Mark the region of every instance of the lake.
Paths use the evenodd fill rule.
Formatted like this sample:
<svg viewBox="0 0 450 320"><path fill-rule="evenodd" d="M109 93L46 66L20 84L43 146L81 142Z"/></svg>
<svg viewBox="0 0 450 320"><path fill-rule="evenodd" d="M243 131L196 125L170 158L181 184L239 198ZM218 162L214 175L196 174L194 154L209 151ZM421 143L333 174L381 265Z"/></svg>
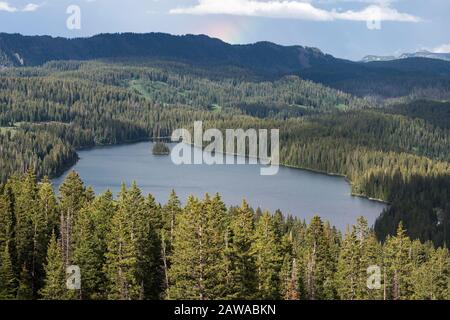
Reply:
<svg viewBox="0 0 450 320"><path fill-rule="evenodd" d="M344 178L326 175L309 171L283 167L273 176L260 176L260 165L176 165L172 163L170 156L153 156L151 141L132 144L108 147L99 147L78 152L80 159L71 170L76 170L86 184L93 187L96 193L101 193L109 189L117 194L123 181L129 186L135 180L144 194L150 193L161 203L167 201L170 192L173 188L183 202L191 194L201 197L206 193L214 194L218 191L227 205L239 205L244 198L255 208L267 209L273 212L278 208L285 214L289 214L309 220L313 215L319 215L340 229L345 230L346 226L355 223L358 216L365 216L371 225L387 205L363 198L351 196L351 187ZM52 181L57 189L62 182L66 174ZM194 152L202 152L196 148Z"/></svg>

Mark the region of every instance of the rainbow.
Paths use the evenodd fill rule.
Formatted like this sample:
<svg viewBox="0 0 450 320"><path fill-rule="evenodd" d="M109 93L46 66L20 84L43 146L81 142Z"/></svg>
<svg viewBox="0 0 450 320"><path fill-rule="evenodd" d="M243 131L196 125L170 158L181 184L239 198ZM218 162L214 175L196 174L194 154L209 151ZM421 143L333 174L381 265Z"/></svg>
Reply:
<svg viewBox="0 0 450 320"><path fill-rule="evenodd" d="M233 44L240 44L245 42L245 36L248 31L248 22L244 21L244 19L232 19L235 21L224 21L210 22L202 32L211 37L218 38L226 42Z"/></svg>

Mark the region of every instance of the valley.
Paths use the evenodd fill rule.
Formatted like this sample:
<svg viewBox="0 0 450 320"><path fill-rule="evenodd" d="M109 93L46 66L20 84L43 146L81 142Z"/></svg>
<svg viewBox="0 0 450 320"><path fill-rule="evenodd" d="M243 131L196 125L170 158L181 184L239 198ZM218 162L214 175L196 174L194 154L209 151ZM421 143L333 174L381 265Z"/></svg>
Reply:
<svg viewBox="0 0 450 320"><path fill-rule="evenodd" d="M450 138L449 115L450 62L421 58L362 63L335 58L316 49L298 46L284 47L265 42L237 47L205 36L173 36L162 34L105 34L90 38L70 39L0 34L1 61L0 80L0 249L4 280L11 275L10 287L0 288L0 296L28 298L75 298L63 288L49 286L48 274L62 276L63 266L73 262L90 269L83 299L184 299L188 298L323 299L421 299L429 294L425 275L436 260L448 262L450 215ZM174 167L168 157L153 155L149 140L163 140L179 128L193 129L194 121L202 121L206 129L215 128L222 132L229 128L280 129L280 173L268 180L254 173L259 167L243 166L219 167L200 166ZM367 290L365 265L351 265L352 261L362 261L386 267L385 293ZM184 281L192 271L207 275L209 284L199 292L195 280ZM432 291L437 297L447 298L447 286ZM240 274L243 254L251 274ZM359 278L352 285L346 281L349 271ZM194 236L198 230L208 230L201 239ZM116 248L128 249L129 261ZM17 64L12 53L19 53L23 63ZM307 266L317 262L314 276ZM254 279L256 267L265 272ZM381 200L389 205L350 195ZM439 278L445 271L434 271L433 277ZM398 281L405 284L406 290L399 290ZM311 171L342 176L331 177ZM126 268L126 279L121 276Z"/></svg>

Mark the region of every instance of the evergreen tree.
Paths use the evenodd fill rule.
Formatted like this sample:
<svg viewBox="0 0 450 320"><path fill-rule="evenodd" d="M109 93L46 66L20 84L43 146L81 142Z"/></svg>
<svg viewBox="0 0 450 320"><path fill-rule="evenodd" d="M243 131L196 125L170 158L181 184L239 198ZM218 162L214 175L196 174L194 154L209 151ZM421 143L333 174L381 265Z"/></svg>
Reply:
<svg viewBox="0 0 450 320"><path fill-rule="evenodd" d="M229 238L226 250L226 255L229 261L229 277L227 284L228 297L232 299L251 299L255 293L257 285L255 258L254 254L251 249L255 230L254 227L254 215L247 202L244 200L239 208L236 209L232 216L229 228Z"/></svg>
<svg viewBox="0 0 450 320"><path fill-rule="evenodd" d="M38 188L35 174L30 168L18 185L19 190L16 194L15 199L15 213L16 217L15 234L15 242L17 253L17 265L22 267L22 271L19 278L19 291L24 292L26 288L32 292L31 297L36 293L38 278L37 280L36 267L37 252L35 249L39 244L36 242L39 241L37 233L41 230L43 223L39 218L37 199ZM24 296L28 297L28 291Z"/></svg>
<svg viewBox="0 0 450 320"><path fill-rule="evenodd" d="M225 243L224 217L225 217L224 205L218 196L212 199L206 196L204 203L192 197L189 198L185 207L180 215L174 231L173 252L171 259L171 266L169 270L169 287L165 296L169 299L197 299L202 300L223 298L225 294L225 260L223 254Z"/></svg>
<svg viewBox="0 0 450 320"><path fill-rule="evenodd" d="M74 263L79 266L83 273L83 278L81 290L81 297L84 299L101 299L106 298L107 285L107 281L104 271L106 260L105 256L107 251L107 238L111 228L110 224L115 211L112 192L108 191L95 199L79 212L74 229L75 244L74 242Z"/></svg>
<svg viewBox="0 0 450 320"><path fill-rule="evenodd" d="M16 295L15 295L17 287L16 278L14 273L13 266L10 256L10 252L8 242L4 247L3 251L0 254L0 300L14 299Z"/></svg>
<svg viewBox="0 0 450 320"><path fill-rule="evenodd" d="M81 297L84 299L97 299L105 297L104 293L106 288L106 279L104 275L103 270L105 263L105 255L107 250L106 237L110 229L110 221L114 213L112 195L109 191L87 204L85 208L81 209L77 216L74 228L74 243L73 258L74 264L78 265L83 272L83 279L81 291Z"/></svg>
<svg viewBox="0 0 450 320"><path fill-rule="evenodd" d="M51 236L52 232L58 230L59 224L59 217L58 204L57 199L53 190L53 187L48 177L44 177L39 186L38 197L38 208L40 213L43 217L43 221L45 221L45 224L48 242Z"/></svg>
<svg viewBox="0 0 450 320"><path fill-rule="evenodd" d="M173 241L175 225L176 223L177 217L181 212L181 204L179 199L174 190L172 190L169 196L168 202L163 209L164 217L163 215L164 225L164 229L168 235L167 237L169 245Z"/></svg>
<svg viewBox="0 0 450 320"><path fill-rule="evenodd" d="M45 270L45 279L43 288L39 292L42 299L47 300L62 300L66 298L67 292L65 285L66 274L60 245L58 243L55 235L53 232L48 246L46 263L44 268Z"/></svg>
<svg viewBox="0 0 450 320"><path fill-rule="evenodd" d="M79 176L75 171L71 171L66 177L59 189L60 195L59 194L60 202L60 230L61 246L65 267L71 265L72 261L72 248L74 240L72 236L74 224L77 215L86 202L86 197L85 188Z"/></svg>
<svg viewBox="0 0 450 320"><path fill-rule="evenodd" d="M104 268L108 281L108 296L110 299L127 300L136 300L142 297L143 288L139 280L139 254L138 235L135 234L134 225L139 222L132 221L133 217L129 209L128 194L125 185L122 185L118 200L116 211L111 222L111 231L108 235L107 240L107 244L106 263Z"/></svg>
<svg viewBox="0 0 450 320"><path fill-rule="evenodd" d="M273 223L272 218L268 212L264 212L256 225L254 241L252 245L252 253L255 257L255 261L258 279L257 298L262 299L277 299L280 297L279 288L280 281L279 274L281 268L282 260L280 253L279 243L277 241L277 234Z"/></svg>
<svg viewBox="0 0 450 320"><path fill-rule="evenodd" d="M381 290L369 289L367 285L367 280L369 276L367 273L368 267L375 266L381 268L381 257L382 251L374 236L370 231L366 219L362 217L358 219L357 225L352 227L352 231L347 233L341 247L336 277L337 288L338 294L341 299L352 300L377 299L381 298Z"/></svg>
<svg viewBox="0 0 450 320"><path fill-rule="evenodd" d="M38 189L36 203L36 207L31 218L32 220L33 238L31 270L31 274L33 285L33 294L36 295L39 289L42 287L44 278L44 271L43 267L45 262L48 244L52 233L57 227L58 220L57 215L58 214L57 207L56 198L53 191L53 188L48 178L44 178Z"/></svg>
<svg viewBox="0 0 450 320"><path fill-rule="evenodd" d="M164 227L164 222L162 214L162 209L160 205L156 203L155 199L150 193L145 200L145 206L146 210L145 219L148 220L149 225L146 237L148 240L149 245L145 247L144 253L147 256L146 275L144 275L145 281L145 295L147 299L160 299L166 287L165 282L165 272L163 259L162 238Z"/></svg>
<svg viewBox="0 0 450 320"><path fill-rule="evenodd" d="M14 246L15 234L15 224L14 201L14 196L12 192L11 188L8 184L0 194L0 252L4 252L6 246L8 246L10 251L12 250L11 246Z"/></svg>
<svg viewBox="0 0 450 320"><path fill-rule="evenodd" d="M161 245L161 255L164 280L163 283L164 290L167 290L169 283L169 278L168 271L170 267L171 263L170 259L172 252L173 247L172 245L174 237L174 231L177 219L180 214L182 210L180 201L174 190L172 190L169 196L168 202L162 209L162 214L163 226L160 232Z"/></svg>
<svg viewBox="0 0 450 320"><path fill-rule="evenodd" d="M332 290L330 290L333 280L329 271L334 269L334 262L330 250L330 243L326 236L323 223L319 216L313 217L307 230L305 239L307 247L304 253L305 264L304 275L304 284L307 298L312 300L323 299L332 299Z"/></svg>
<svg viewBox="0 0 450 320"><path fill-rule="evenodd" d="M388 237L384 246L383 259L385 270L385 284L386 299L401 300L406 300L411 298L412 290L411 275L412 271L411 254L411 241L406 234L406 233L401 222L398 227L397 234L393 237Z"/></svg>
<svg viewBox="0 0 450 320"><path fill-rule="evenodd" d="M443 248L433 249L429 260L414 269L412 277L412 284L414 288L413 298L423 300L441 300L448 299L448 294L450 289L449 285L450 273L450 256L447 248Z"/></svg>

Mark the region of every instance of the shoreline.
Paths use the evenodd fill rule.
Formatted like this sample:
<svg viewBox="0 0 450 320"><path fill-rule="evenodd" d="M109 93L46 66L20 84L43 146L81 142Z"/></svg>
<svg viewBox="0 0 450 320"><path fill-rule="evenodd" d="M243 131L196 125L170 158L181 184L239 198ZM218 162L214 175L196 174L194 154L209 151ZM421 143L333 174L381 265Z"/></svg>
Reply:
<svg viewBox="0 0 450 320"><path fill-rule="evenodd" d="M336 177L343 178L352 186L354 185L352 181L345 175L336 173L330 173L322 170L307 168L298 166L283 164L279 164L282 166L289 168L302 170L325 175L332 177ZM356 197L363 198L371 201L378 202L383 204L390 205L391 203L385 200L370 197L363 194L351 192L350 196Z"/></svg>
<svg viewBox="0 0 450 320"><path fill-rule="evenodd" d="M350 185L351 189L354 185L350 179L346 175L315 169L292 165L282 163L278 164L282 167L298 170L301 170L318 174L329 176L329 177L344 178L346 182ZM148 142L152 142L152 138L143 138L123 142L115 144L111 144L97 145L87 147L77 148L75 152L82 151L87 151L98 148L118 147L119 146L130 145L138 143ZM351 191L350 196L365 199L371 201L376 202L387 205L391 205L389 202L382 199L372 198L363 194L355 193ZM80 159L77 153L77 159L73 164L66 166L62 169L62 173L57 176L51 177L51 179L59 179L72 168L77 164ZM227 153L219 152L224 155L237 156L243 156L236 153ZM189 145L195 148L200 148L192 143L187 145ZM248 160L250 157L245 156ZM251 157L253 160L256 157ZM259 159L257 156L256 158L258 161Z"/></svg>

